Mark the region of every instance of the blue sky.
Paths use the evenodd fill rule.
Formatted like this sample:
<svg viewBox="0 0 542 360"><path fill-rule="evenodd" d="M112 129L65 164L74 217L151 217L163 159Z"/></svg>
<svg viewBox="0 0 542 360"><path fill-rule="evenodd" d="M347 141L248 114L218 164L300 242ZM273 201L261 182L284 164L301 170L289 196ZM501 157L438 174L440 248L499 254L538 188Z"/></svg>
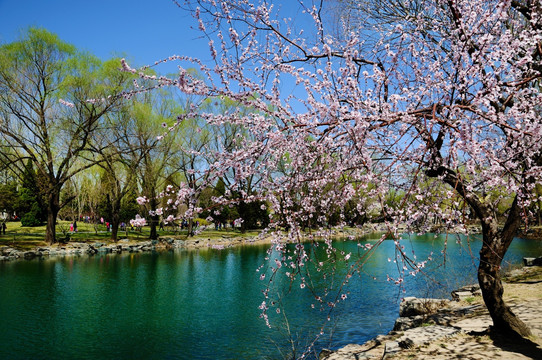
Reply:
<svg viewBox="0 0 542 360"><path fill-rule="evenodd" d="M189 55L205 60L210 59L207 40L197 38L201 34L192 28L195 24L193 17L185 11L179 8L170 0L0 0L0 43L9 43L17 39L23 30L30 26L43 27L59 36L62 40L72 44L81 50L86 50L104 60L116 55L126 56L132 66L144 66L171 55ZM297 0L277 0L276 3L283 3L286 8L297 8ZM162 73L176 70L175 65L169 65L166 69L163 65L157 70Z"/></svg>
<svg viewBox="0 0 542 360"><path fill-rule="evenodd" d="M0 43L8 43L17 40L23 31L30 26L42 27L59 36L61 40L74 45L80 50L85 50L104 60L117 56L126 57L131 67L137 68L174 55L185 55L200 58L203 62L211 61L207 39L201 38L192 14L178 7L170 0L0 0ZM281 8L281 17L286 16L293 17L292 25L302 28L305 18L299 15L298 0L275 0L276 9ZM187 65L177 62L162 64L154 69L160 74L169 74L177 72L177 65ZM286 95L294 90L286 85L291 83L290 79L284 79L282 85ZM305 0L305 4L312 4L312 0Z"/></svg>
<svg viewBox="0 0 542 360"><path fill-rule="evenodd" d="M88 51L104 60L117 55L125 55L132 60L132 65L143 66L174 54L194 56L208 58L207 41L197 40L198 32L190 27L194 25L192 16L179 8L170 0L14 0L0 0L0 43L8 43L17 39L22 30L30 26L43 27L56 34L63 40L74 45L79 49Z"/></svg>

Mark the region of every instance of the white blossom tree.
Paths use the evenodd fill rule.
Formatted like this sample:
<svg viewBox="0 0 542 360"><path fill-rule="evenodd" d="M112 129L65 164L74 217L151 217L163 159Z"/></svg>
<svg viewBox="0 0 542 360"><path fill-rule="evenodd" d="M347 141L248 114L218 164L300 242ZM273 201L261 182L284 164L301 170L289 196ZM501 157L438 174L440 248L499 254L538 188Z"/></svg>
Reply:
<svg viewBox="0 0 542 360"><path fill-rule="evenodd" d="M410 272L414 274L424 265L405 255L399 239L398 225L402 224L424 230L429 228L428 219L438 218L448 228L467 233L466 212L473 214L482 226L483 244L480 253L478 276L484 299L497 331L527 336L531 333L502 300L503 288L499 271L502 260L522 221L528 219L532 203L536 201L533 189L541 182L542 134L540 81L542 76L542 6L539 0L419 0L412 2L378 1L379 6L369 7L367 1L350 1L350 17L342 15L340 26L329 26L322 14L327 10L324 1L298 1L300 9L292 19L269 1L229 0L176 1L181 8L191 11L210 47L211 63L185 56L173 56L162 61L178 61L181 69L177 78L157 80L159 86L177 86L183 93L204 97L225 96L257 111L252 113L232 112L227 115L206 112L204 107L193 106L179 121L201 116L211 124L240 124L251 133L241 148L216 154L220 159L208 170L219 174L234 168L240 179L256 174L274 211L286 217L289 239L300 239L300 224L319 209L320 223L325 221L325 210L341 207L361 193L378 201L389 231ZM504 225L497 222L493 201L487 201L489 193L508 194L511 200ZM290 277L298 276L311 257L299 246ZM391 207L384 202L389 189L401 190L404 194L399 205ZM198 66L205 79L192 78L182 67ZM276 250L284 250L278 241L285 235L277 230L274 234ZM124 71L136 72L123 62Z"/></svg>

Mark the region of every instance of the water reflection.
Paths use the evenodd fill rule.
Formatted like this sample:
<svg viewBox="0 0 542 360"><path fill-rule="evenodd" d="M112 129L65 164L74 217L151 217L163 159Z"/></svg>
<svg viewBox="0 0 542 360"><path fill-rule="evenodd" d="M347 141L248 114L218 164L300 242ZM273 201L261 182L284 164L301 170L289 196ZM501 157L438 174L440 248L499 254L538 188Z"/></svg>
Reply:
<svg viewBox="0 0 542 360"><path fill-rule="evenodd" d="M400 288L387 281L387 277L397 275L398 267L393 261L396 255L393 241L384 241L342 292L348 295L348 301L340 302L328 321L328 308L320 306L309 289L301 289L298 282L291 283L283 273L277 276L270 296L283 304L282 312L269 311L273 328L267 329L258 309L267 281L260 281L256 271L265 261L267 246L252 246L221 250L182 251L156 254L131 254L72 257L53 259L0 263L0 359L89 359L104 358L127 359L256 359L279 358L290 349L288 340L305 346L325 323L325 332L317 344L317 348L324 346L336 347L353 342L360 343L391 329L398 311L398 300L403 296L447 296L450 290L475 281L476 256L480 246L479 241L468 242L463 239L428 236L406 236L403 242L406 252L414 251L419 261L432 257L425 270L432 280L419 275L410 278ZM506 260L516 264L525 256L541 256L540 242L515 239ZM356 241L334 243L338 251L355 255L363 253ZM323 292L330 282L330 273L324 282L323 273L314 273L310 279L316 291ZM333 265L336 269L335 285L339 284L349 265L340 262ZM287 316L290 332L286 331L283 314ZM378 236L360 242L374 244ZM317 256L325 256L324 248L317 248Z"/></svg>

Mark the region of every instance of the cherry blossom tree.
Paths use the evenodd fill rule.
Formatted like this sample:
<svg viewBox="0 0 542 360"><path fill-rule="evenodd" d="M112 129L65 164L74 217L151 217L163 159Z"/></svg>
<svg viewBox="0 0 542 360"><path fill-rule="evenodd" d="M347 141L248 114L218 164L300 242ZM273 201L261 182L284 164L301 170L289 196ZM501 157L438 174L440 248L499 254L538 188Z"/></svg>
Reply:
<svg viewBox="0 0 542 360"><path fill-rule="evenodd" d="M399 224L410 230L427 231L435 218L450 231L468 233L468 218L473 214L482 227L483 243L480 253L478 276L484 299L497 331L527 336L531 333L503 301L500 268L503 257L522 223L528 219L537 200L534 189L541 182L542 136L540 80L542 76L542 4L534 0L417 0L410 7L396 1L379 1L380 7L367 8L367 1L349 1L352 16L337 16L342 22L330 24L325 16L327 1L298 1L299 9L292 14L268 1L230 0L175 1L183 9L191 11L210 49L210 61L183 56L173 56L158 62L177 61L180 67L178 77L157 79L157 86L175 86L184 93L203 98L224 96L256 111L216 114L194 105L188 113L179 115L179 123L199 116L212 125L239 124L250 133L239 148L214 154L219 159L206 170L219 177L234 168L238 181L254 175L261 179L260 186L274 212L284 217L289 232L272 231L275 250L284 251L281 240L298 241L303 236L299 226L318 210L318 223L325 223L327 214L362 195L375 200L408 270L405 274L418 272L424 264L405 255L400 240ZM495 201L489 201L488 194L505 194L510 199L504 224L497 223ZM290 278L299 276L311 256L301 247L296 247ZM401 201L392 207L385 201L391 188L402 192ZM197 66L205 79L193 77L184 68ZM287 257L278 258L274 272L286 263ZM123 61L124 71L138 72ZM365 206L357 208L360 216L365 215ZM316 234L325 238L329 234L323 230Z"/></svg>

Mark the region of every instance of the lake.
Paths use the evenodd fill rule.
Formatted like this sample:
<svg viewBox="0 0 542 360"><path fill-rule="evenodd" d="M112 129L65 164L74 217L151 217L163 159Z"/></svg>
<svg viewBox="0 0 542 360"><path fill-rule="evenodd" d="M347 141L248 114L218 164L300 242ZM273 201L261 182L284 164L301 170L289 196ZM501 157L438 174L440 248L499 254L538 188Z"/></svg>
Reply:
<svg viewBox="0 0 542 360"><path fill-rule="evenodd" d="M393 241L384 241L342 290L336 290L358 253L364 253L360 245L376 243L377 236L370 236L358 241L336 241L337 254L352 254L350 262L335 262L335 277L328 271L311 271L310 286L302 289L298 280L292 282L281 272L274 278L267 302L275 301L281 308L271 307L268 312L271 328L267 327L258 308L264 299L262 293L268 284L274 254L266 260L268 246L246 246L220 250L211 249L154 253L132 253L58 258L0 263L0 359L280 359L299 355L319 335L314 345L312 355L317 354L322 347L335 348L351 343L362 343L378 335L390 331L397 316L400 299L405 296L432 297L449 297L450 290L476 282L477 253L480 247L480 240L468 241L463 238L428 235L411 236L401 241L407 253L413 250L420 261L430 256L433 260L427 263L425 269L430 278L419 273L405 278L401 287L388 280L404 270L393 261L397 256ZM505 267L520 263L523 256L542 256L542 242L515 238L505 259ZM347 295L346 301L339 301L331 312L327 300L340 299L339 294ZM327 290L330 294L322 304L314 299ZM321 247L315 250L322 256L326 254ZM267 273L266 280L259 280L262 273ZM445 247L447 256L440 253Z"/></svg>

